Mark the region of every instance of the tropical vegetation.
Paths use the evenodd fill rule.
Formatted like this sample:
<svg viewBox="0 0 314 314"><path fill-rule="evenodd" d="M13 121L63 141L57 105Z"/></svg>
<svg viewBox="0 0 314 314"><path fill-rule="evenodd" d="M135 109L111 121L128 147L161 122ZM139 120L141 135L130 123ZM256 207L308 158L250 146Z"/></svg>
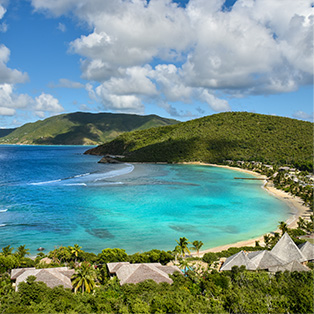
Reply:
<svg viewBox="0 0 314 314"><path fill-rule="evenodd" d="M265 236L266 247L257 246L253 247L230 248L224 251L216 253L206 253L202 258L189 256L185 258L181 257L178 263L184 271L184 275L177 273L171 275L174 284L162 283L158 284L151 280L146 281L136 284L126 284L121 286L116 278L110 278L107 271L106 263L111 262L128 261L132 263L147 262L158 262L165 264L173 260L178 252L182 255L188 252L190 243L186 237L181 237L176 243L175 249L168 252L157 250L129 255L122 249L104 249L101 253L97 254L86 252L78 245L57 248L47 254L52 260L52 264L45 264L41 263L42 258L46 256L43 252L38 253L35 260L25 257L28 252L24 245L19 247L15 252L13 247L9 246L2 248L0 255L0 313L7 313L312 313L313 305L313 270L307 272L279 272L272 274L265 271L247 271L242 267L234 267L231 271L217 272L216 268L218 260L222 257L228 257L242 250L252 251L272 248L280 238L280 233ZM14 291L10 278L10 270L17 267L56 267L65 265L76 268L75 273L72 277L73 290L66 289L61 286L53 288L48 287L42 282L37 282L35 276L29 276L25 282L20 283L18 292ZM286 229L297 245L305 241L298 237L314 230L305 231L304 221L300 218L298 222L299 227L295 229ZM208 269L195 269L191 266L190 261L201 261L208 264ZM195 240L191 243L195 249L201 247L202 241ZM307 264L313 269L313 264ZM282 227L285 225L279 222Z"/></svg>
<svg viewBox="0 0 314 314"><path fill-rule="evenodd" d="M99 146L86 152L90 154L102 155L109 154L126 156L123 160L146 162L187 162L196 161L212 163L221 163L228 160L258 161L278 165L291 164L299 167L304 166L308 172L313 169L313 123L282 117L243 112L225 112L173 125L140 131L135 131L122 134L114 140Z"/></svg>
<svg viewBox="0 0 314 314"><path fill-rule="evenodd" d="M51 117L44 120L40 120L34 123L28 123L16 129L9 129L0 131L0 144L33 144L56 145L91 145L100 144L112 140L122 133L137 130L141 130L154 127L175 124L177 120L163 118L156 115L141 116L132 114L92 113L75 112L77 113L63 114Z"/></svg>

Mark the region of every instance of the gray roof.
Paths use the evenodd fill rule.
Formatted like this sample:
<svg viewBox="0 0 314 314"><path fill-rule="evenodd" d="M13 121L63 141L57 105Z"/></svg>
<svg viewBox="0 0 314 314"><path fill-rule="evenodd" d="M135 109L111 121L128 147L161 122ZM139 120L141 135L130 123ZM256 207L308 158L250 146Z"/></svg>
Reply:
<svg viewBox="0 0 314 314"><path fill-rule="evenodd" d="M307 267L301 264L301 263L297 261L293 261L289 263L284 265L271 267L269 269L270 272L286 271L286 270L291 272L294 271L309 271L311 270Z"/></svg>
<svg viewBox="0 0 314 314"><path fill-rule="evenodd" d="M314 260L314 245L307 241L308 242L303 243L298 246L303 255L307 258L308 261Z"/></svg>
<svg viewBox="0 0 314 314"><path fill-rule="evenodd" d="M293 241L288 234L289 233L285 233L276 244L271 251L271 253L282 260L286 263L291 263L289 262L296 261L303 262L307 260L307 259Z"/></svg>
<svg viewBox="0 0 314 314"><path fill-rule="evenodd" d="M254 270L256 269L256 265L251 261L243 251L241 251L229 257L226 260L220 269L220 271L231 270L233 266L239 266L237 267L244 266L245 266L247 270Z"/></svg>
<svg viewBox="0 0 314 314"><path fill-rule="evenodd" d="M11 272L11 279L16 281L16 285L15 289L18 290L18 285L22 282L26 282L26 279L30 276L35 276L37 282L44 282L48 287L52 288L61 285L67 288L72 288L71 277L75 271L66 267L59 267L57 268L51 268L41 269L29 268L13 269Z"/></svg>
<svg viewBox="0 0 314 314"><path fill-rule="evenodd" d="M263 250L265 251L261 251L253 252L257 254L248 254L248 256L253 263L257 266L257 269L269 269L269 267L278 266L285 264L285 262L270 252L271 251Z"/></svg>
<svg viewBox="0 0 314 314"><path fill-rule="evenodd" d="M149 279L153 280L158 283L165 282L170 284L173 282L171 278L169 278L169 274L173 274L176 270L177 271L181 272L177 266L164 266L159 263L152 263L132 264L125 262L121 263L108 263L107 265L110 273L113 274L115 273L120 281L121 285L128 283L133 283L135 284Z"/></svg>

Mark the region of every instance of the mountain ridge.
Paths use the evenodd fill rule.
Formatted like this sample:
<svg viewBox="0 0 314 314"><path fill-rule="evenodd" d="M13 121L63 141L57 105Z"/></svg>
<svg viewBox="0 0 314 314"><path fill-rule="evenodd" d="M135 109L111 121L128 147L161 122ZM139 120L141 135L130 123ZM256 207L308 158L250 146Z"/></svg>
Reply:
<svg viewBox="0 0 314 314"><path fill-rule="evenodd" d="M0 144L24 144L59 145L95 145L112 140L122 133L134 130L141 130L153 127L178 123L178 121L157 116L158 115L148 115L144 116L132 114L106 113L96 113L74 112L76 113L63 114L51 117L43 120L39 120L33 123L28 123L1 137L0 135Z"/></svg>
<svg viewBox="0 0 314 314"><path fill-rule="evenodd" d="M226 160L251 160L280 164L293 164L306 163L313 169L312 153L313 149L312 137L313 133L313 123L289 118L245 112L225 112L173 125L156 128L152 130L135 131L121 135L114 140L87 151L86 154L103 155L108 154L125 156L124 160L138 162L182 162L197 161L213 163L220 163Z"/></svg>

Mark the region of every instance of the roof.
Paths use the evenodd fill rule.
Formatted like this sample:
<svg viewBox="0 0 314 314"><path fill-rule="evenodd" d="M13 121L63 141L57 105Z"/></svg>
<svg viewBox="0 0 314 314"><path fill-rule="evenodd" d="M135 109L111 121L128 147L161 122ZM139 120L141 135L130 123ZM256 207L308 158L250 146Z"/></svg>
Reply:
<svg viewBox="0 0 314 314"><path fill-rule="evenodd" d="M29 268L13 269L11 272L11 279L16 281L16 292L18 289L18 285L22 282L26 282L26 279L30 276L35 276L37 282L44 282L48 287L52 288L61 285L66 288L72 288L71 277L75 271L66 267L60 267L56 268L51 268L41 269Z"/></svg>
<svg viewBox="0 0 314 314"><path fill-rule="evenodd" d="M291 271L289 272L296 271L309 271L311 270L307 267L301 264L301 263L297 261L293 261L289 263L284 265L271 267L270 266L269 271L273 272L284 271Z"/></svg>
<svg viewBox="0 0 314 314"><path fill-rule="evenodd" d="M220 269L220 271L231 270L233 266L239 266L237 267L244 266L245 266L247 270L254 270L256 269L256 265L248 258L248 256L242 251L239 252L227 258L226 260Z"/></svg>
<svg viewBox="0 0 314 314"><path fill-rule="evenodd" d="M296 261L303 262L307 260L307 259L296 245L294 242L287 233L285 233L276 244L271 251L271 253L282 260L286 263L291 263L289 262Z"/></svg>
<svg viewBox="0 0 314 314"><path fill-rule="evenodd" d="M260 251L252 252L256 254L250 254L249 252L248 256L253 263L257 266L257 269L269 269L269 267L279 266L285 264L285 262L270 252L271 251L263 250L265 251Z"/></svg>
<svg viewBox="0 0 314 314"><path fill-rule="evenodd" d="M307 259L308 261L313 260L314 260L314 245L307 241L307 242L304 243L299 245L298 247L302 253Z"/></svg>
<svg viewBox="0 0 314 314"><path fill-rule="evenodd" d="M123 262L119 263L109 263L107 264L110 274L116 274L119 280L121 285L128 283L133 283L135 284L147 280L151 279L158 283L165 282L170 284L173 282L171 278L169 278L169 274L173 274L176 270L177 271L181 272L177 266L164 266L159 263L151 263L131 264L127 262Z"/></svg>

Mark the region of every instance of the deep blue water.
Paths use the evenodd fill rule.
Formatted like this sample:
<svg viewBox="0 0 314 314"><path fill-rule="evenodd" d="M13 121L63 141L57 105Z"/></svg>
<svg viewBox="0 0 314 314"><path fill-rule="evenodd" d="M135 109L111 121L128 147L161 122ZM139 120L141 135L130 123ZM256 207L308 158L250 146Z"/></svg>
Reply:
<svg viewBox="0 0 314 314"><path fill-rule="evenodd" d="M175 240L185 235L190 241L199 240L204 241L204 249L257 236L276 229L279 220L285 220L289 214L289 208L282 202L273 197L261 188L261 181L235 180L234 176L251 177L251 175L232 170L213 167L192 165L112 164L98 164L99 157L82 154L89 147L77 146L9 146L0 146L0 248L9 244L15 247L26 244L34 256L39 246L49 250L61 246L79 244L84 250L97 253L108 247L124 248L128 253L146 251L154 248L161 249L173 249L176 244Z"/></svg>

